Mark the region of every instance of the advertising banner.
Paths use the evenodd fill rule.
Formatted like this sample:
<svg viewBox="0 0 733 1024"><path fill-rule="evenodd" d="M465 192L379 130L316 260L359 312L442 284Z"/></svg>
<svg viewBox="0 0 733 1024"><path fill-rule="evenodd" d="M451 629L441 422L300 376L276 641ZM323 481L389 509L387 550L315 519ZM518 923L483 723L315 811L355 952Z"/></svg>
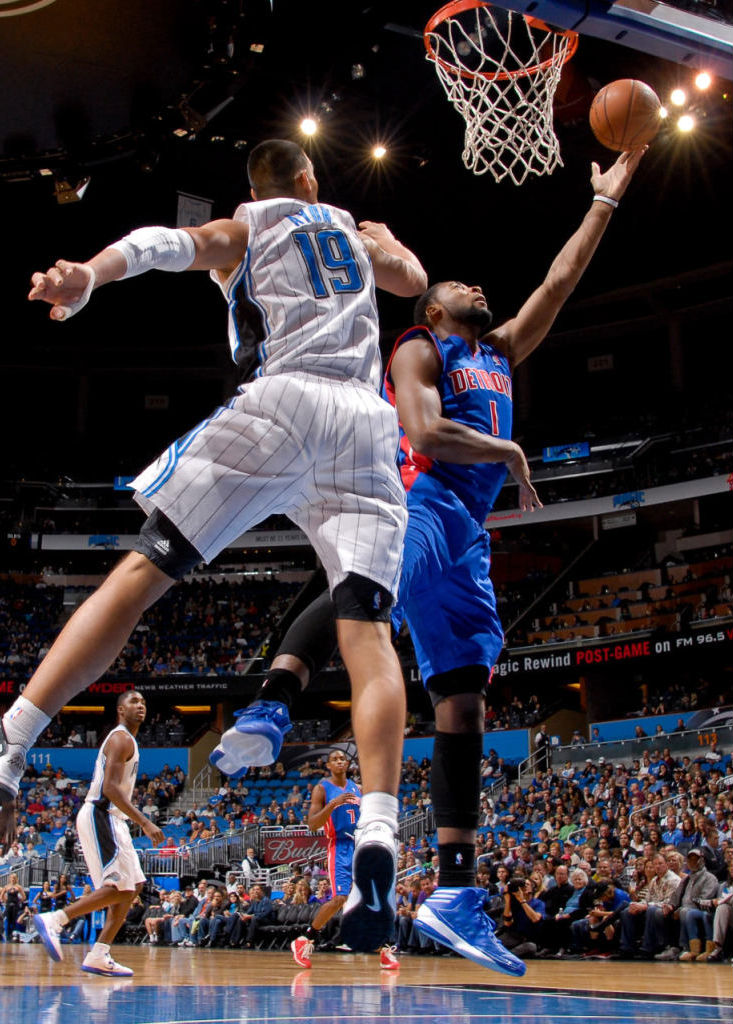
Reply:
<svg viewBox="0 0 733 1024"><path fill-rule="evenodd" d="M269 866L298 861L323 858L326 854L327 848L327 840L325 836L313 835L288 835L284 832L282 835L268 836L264 839L263 848L264 864Z"/></svg>

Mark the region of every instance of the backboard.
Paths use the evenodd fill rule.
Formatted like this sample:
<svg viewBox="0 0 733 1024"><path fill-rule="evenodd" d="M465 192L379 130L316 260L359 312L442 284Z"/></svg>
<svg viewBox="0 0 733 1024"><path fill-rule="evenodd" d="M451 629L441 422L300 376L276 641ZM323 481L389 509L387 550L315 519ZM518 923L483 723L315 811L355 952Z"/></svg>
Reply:
<svg viewBox="0 0 733 1024"><path fill-rule="evenodd" d="M674 7L656 0L568 0L494 0L496 5L512 11L542 19L549 24L624 45L696 69L703 70L733 81L733 24L680 7ZM706 6L701 2L695 6L704 12Z"/></svg>

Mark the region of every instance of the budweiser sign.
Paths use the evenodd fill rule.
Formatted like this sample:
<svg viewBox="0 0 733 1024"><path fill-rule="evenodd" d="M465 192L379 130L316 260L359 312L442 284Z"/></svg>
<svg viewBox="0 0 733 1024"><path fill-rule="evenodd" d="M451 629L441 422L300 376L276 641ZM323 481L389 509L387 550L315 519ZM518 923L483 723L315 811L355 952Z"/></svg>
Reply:
<svg viewBox="0 0 733 1024"><path fill-rule="evenodd" d="M276 836L264 838L264 860L266 865L272 865L314 859L319 859L325 856L327 851L327 840L325 836L307 835L299 835L295 836Z"/></svg>

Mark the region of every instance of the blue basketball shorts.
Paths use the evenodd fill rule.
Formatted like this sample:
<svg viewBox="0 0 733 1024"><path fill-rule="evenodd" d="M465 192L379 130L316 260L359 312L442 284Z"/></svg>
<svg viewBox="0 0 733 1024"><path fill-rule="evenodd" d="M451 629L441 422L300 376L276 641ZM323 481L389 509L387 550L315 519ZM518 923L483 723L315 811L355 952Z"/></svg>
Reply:
<svg viewBox="0 0 733 1024"><path fill-rule="evenodd" d="M484 665L491 671L503 646L503 630L497 614L494 590L489 575L491 562L489 533L471 515L457 496L428 474L420 474L407 495L408 520L398 600L393 613L393 624L398 630L403 619L407 620L424 684L434 675L471 665Z"/></svg>
<svg viewBox="0 0 733 1024"><path fill-rule="evenodd" d="M349 838L338 838L329 843L327 861L332 896L348 895L352 884L352 864L354 848L354 840Z"/></svg>

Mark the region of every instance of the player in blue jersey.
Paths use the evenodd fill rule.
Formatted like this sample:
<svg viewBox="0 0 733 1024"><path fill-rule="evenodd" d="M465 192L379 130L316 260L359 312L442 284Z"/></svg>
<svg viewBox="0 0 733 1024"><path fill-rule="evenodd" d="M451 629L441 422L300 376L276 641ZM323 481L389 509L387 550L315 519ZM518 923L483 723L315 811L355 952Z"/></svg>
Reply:
<svg viewBox="0 0 733 1024"><path fill-rule="evenodd" d="M385 394L396 405L401 423L400 463L403 480L408 491L408 522L398 604L392 619L397 628L403 616L409 625L421 674L435 709L436 727L432 766L431 792L438 832L439 887L420 908L415 923L417 930L477 962L511 974L524 974L524 964L501 946L493 933L493 924L484 910L484 891L475 886L475 844L480 788L486 687L504 641L490 576L490 540L483 524L509 471L519 487L519 507L525 512L541 506L522 449L512 441L512 372L542 341L589 262L641 158L642 152L622 154L608 171L592 166L593 201L581 224L555 258L546 277L514 317L492 330L492 316L481 288L450 280L434 285L417 301L414 320L419 325L398 338L385 377Z"/></svg>
<svg viewBox="0 0 733 1024"><path fill-rule="evenodd" d="M314 945L320 931L345 903L352 884L352 864L354 852L354 836L358 821L361 790L355 782L347 777L349 760L343 750L335 749L329 755L327 763L330 775L314 787L308 818L308 825L312 832L323 828L328 838L327 864L331 890L331 899L320 907L308 929L290 944L295 962L303 968L310 968ZM380 952L380 967L393 970L400 964L386 945Z"/></svg>
<svg viewBox="0 0 733 1024"><path fill-rule="evenodd" d="M522 449L512 441L512 371L541 343L590 261L644 153L622 154L604 174L594 162L591 175L593 200L581 224L556 256L546 277L513 318L492 330L492 317L481 288L450 280L432 286L417 302L414 319L417 325L398 338L385 378L385 395L396 406L401 422L400 465L409 512L398 601L393 614L393 625L408 621L421 673L435 708L436 726L431 788L438 830L439 887L423 904L416 920L417 929L480 964L514 975L524 974L524 964L501 946L483 909L484 891L475 887L475 841L478 816L485 703L483 695L504 640L490 577L490 541L483 524L509 471L519 486L519 505L524 512L540 506ZM271 701L288 701L326 661L334 644L326 593L297 619L281 646L268 682ZM349 906L344 910L345 931Z"/></svg>

